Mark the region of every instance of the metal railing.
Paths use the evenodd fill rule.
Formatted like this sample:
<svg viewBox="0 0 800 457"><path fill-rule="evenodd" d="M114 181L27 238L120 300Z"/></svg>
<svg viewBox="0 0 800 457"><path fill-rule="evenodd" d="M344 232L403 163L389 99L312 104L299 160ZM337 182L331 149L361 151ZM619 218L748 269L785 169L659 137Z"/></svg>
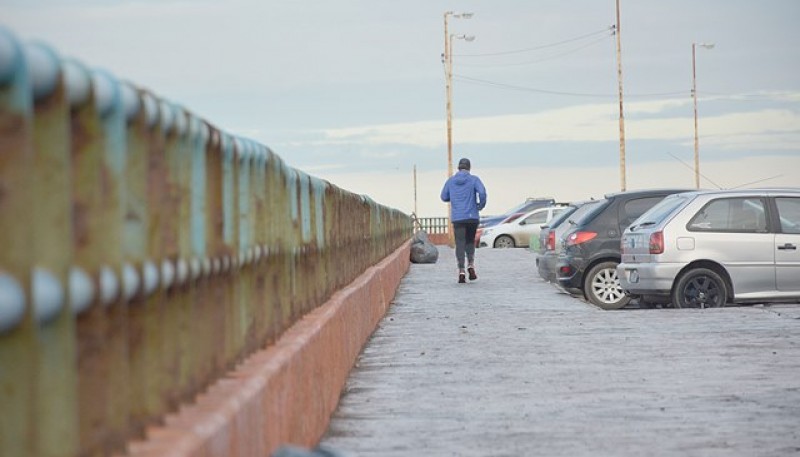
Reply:
<svg viewBox="0 0 800 457"><path fill-rule="evenodd" d="M130 438L192 398L248 354L275 340L286 327L411 238L411 217L291 168L266 146L227 133L181 107L107 73L89 70L78 61L60 58L51 48L39 44L21 45L11 32L0 30L0 454L5 457L103 455L119 451Z"/></svg>
<svg viewBox="0 0 800 457"><path fill-rule="evenodd" d="M449 218L445 217L426 217L422 218L418 218L416 219L418 227L423 230L430 234L447 234L449 230Z"/></svg>

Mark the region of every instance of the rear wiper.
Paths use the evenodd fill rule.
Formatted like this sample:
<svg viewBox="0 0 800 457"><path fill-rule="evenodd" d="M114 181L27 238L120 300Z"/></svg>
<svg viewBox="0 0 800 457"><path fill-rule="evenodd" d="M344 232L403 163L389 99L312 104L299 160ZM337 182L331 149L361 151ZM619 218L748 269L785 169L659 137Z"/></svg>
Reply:
<svg viewBox="0 0 800 457"><path fill-rule="evenodd" d="M630 227L631 232L632 231L634 231L638 228L642 228L647 226L651 226L656 224L656 222L650 221L645 221L647 222L643 222Z"/></svg>

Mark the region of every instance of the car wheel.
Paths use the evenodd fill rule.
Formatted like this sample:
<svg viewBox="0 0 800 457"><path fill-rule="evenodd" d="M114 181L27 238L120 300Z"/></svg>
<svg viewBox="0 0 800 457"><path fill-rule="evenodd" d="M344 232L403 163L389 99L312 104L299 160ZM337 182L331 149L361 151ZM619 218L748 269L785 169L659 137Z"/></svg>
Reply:
<svg viewBox="0 0 800 457"><path fill-rule="evenodd" d="M677 308L698 308L721 307L725 306L727 299L727 289L724 281L721 276L712 270L704 268L697 268L684 273L677 282L673 290L672 297L673 305Z"/></svg>
<svg viewBox="0 0 800 457"><path fill-rule="evenodd" d="M588 272L584 286L584 292L588 300L595 305L603 309L608 310L620 309L627 305L631 298L625 294L620 284L616 269L617 263L612 261L608 261L596 265Z"/></svg>
<svg viewBox="0 0 800 457"><path fill-rule="evenodd" d="M503 235L496 238L494 242L494 248L511 248L515 247L515 241L509 236Z"/></svg>

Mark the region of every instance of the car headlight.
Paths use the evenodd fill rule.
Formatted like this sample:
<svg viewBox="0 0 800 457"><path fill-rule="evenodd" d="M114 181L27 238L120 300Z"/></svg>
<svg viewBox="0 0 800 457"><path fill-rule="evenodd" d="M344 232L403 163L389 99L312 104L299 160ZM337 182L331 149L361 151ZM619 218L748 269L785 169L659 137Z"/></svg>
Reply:
<svg viewBox="0 0 800 457"><path fill-rule="evenodd" d="M490 228L488 229L484 229L481 235L481 237L490 235L493 231L494 230Z"/></svg>

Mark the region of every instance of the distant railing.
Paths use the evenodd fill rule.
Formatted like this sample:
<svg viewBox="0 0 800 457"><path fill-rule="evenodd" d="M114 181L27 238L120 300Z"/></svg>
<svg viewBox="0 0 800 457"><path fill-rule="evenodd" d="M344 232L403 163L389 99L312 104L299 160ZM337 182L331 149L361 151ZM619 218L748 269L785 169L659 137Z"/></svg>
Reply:
<svg viewBox="0 0 800 457"><path fill-rule="evenodd" d="M291 168L266 146L225 132L181 107L101 71L90 71L78 61L62 59L44 45L21 45L12 34L0 28L0 453L3 457L105 455L121 451L127 439L142 435L145 427L192 398L248 354L275 340L288 326L408 240L412 233L411 217Z"/></svg>
<svg viewBox="0 0 800 457"><path fill-rule="evenodd" d="M447 234L449 230L449 218L445 217L426 217L422 218L417 218L418 226L419 228L424 230L430 234Z"/></svg>

